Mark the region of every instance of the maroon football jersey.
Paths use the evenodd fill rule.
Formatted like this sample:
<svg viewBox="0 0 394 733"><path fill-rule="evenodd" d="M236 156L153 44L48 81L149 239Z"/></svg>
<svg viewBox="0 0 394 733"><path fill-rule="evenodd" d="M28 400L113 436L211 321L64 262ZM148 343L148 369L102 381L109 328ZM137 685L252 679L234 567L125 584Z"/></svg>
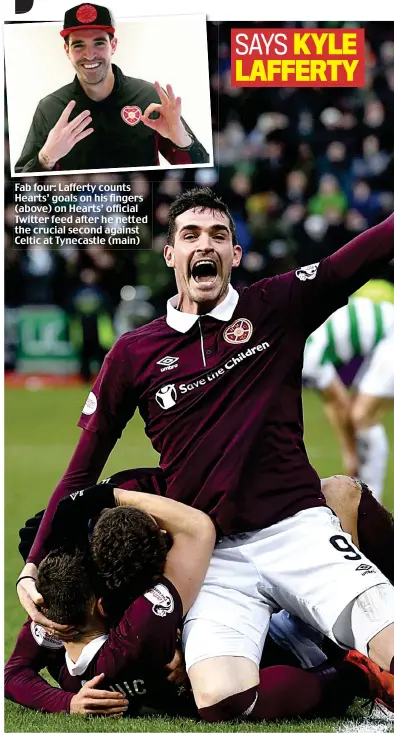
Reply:
<svg viewBox="0 0 394 733"><path fill-rule="evenodd" d="M170 302L167 316L122 336L109 353L83 409L79 424L85 431L68 469L52 498L30 558L34 562L38 556L57 502L65 494L95 482L113 446L138 407L145 424L145 430L158 454L167 484L167 495L208 512L224 534L264 528L304 509L324 504L319 478L309 462L303 439L303 418L301 397L303 353L307 337L334 311L345 304L349 295L370 278L379 267L394 257L394 214L383 222L360 235L334 254L318 263L256 283L238 294L231 288L226 299L209 314L200 317L177 311Z"/></svg>
<svg viewBox="0 0 394 733"><path fill-rule="evenodd" d="M128 715L135 715L142 705L148 704L160 708L166 705L165 697L178 694L166 680L165 665L172 660L176 650L177 634L182 622L182 604L178 592L167 578L134 602L126 611L118 625L105 634L86 645L75 665L67 656L64 647L59 640L45 633L43 629L30 621L24 624L19 634L15 648L5 668L5 697L25 706L49 712L69 711L71 696L77 692L86 681L103 672L105 676L100 688L123 691L129 702ZM40 676L39 671L46 666L62 689L53 688Z"/></svg>
<svg viewBox="0 0 394 733"><path fill-rule="evenodd" d="M105 480L113 482L120 488L124 490L135 491L146 493L155 494L165 496L167 488L163 471L158 467L145 468L125 469L114 474Z"/></svg>

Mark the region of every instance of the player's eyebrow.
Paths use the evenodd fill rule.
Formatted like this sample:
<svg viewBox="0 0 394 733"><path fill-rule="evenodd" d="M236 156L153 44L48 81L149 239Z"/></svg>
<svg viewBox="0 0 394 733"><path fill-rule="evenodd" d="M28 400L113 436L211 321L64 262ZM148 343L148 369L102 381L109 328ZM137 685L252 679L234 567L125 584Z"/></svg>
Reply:
<svg viewBox="0 0 394 733"><path fill-rule="evenodd" d="M210 232L215 233L222 231L226 232L226 233L230 234L230 230L226 225L222 224L216 224L208 228ZM182 226L179 233L186 231L196 232L197 231L201 231L202 227L198 225L194 224L189 224Z"/></svg>
<svg viewBox="0 0 394 733"><path fill-rule="evenodd" d="M75 47L77 45L82 45L86 42L82 39L78 39L70 43L71 47ZM96 37L92 39L94 43L95 42L100 41L105 41L107 37L103 37L99 36L101 37Z"/></svg>

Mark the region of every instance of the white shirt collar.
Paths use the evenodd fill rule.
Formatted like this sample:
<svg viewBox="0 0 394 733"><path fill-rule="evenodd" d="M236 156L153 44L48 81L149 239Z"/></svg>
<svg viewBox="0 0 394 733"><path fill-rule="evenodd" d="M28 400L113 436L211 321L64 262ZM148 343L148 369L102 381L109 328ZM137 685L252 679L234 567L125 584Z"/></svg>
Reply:
<svg viewBox="0 0 394 733"><path fill-rule="evenodd" d="M170 327L179 332L185 333L192 328L200 316L176 310L179 296L175 294L167 303L167 323ZM206 315L208 315L224 322L230 320L238 303L239 295L237 291L229 283L229 290L224 300Z"/></svg>
<svg viewBox="0 0 394 733"><path fill-rule="evenodd" d="M104 634L90 641L83 649L77 661L74 663L70 658L66 650L65 658L68 670L71 676L79 676L83 674L92 660L99 650L108 639L108 635Z"/></svg>

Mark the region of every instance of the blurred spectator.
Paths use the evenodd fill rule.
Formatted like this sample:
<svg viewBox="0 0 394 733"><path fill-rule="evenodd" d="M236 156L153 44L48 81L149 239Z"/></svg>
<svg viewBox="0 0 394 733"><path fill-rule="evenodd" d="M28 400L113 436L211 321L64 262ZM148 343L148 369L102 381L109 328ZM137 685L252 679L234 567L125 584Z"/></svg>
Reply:
<svg viewBox="0 0 394 733"><path fill-rule="evenodd" d="M65 271L64 262L57 252L48 249L40 244L32 244L21 254L20 263L20 271L22 294L22 303L29 305L40 305L57 304L61 305L65 296Z"/></svg>
<svg viewBox="0 0 394 733"><path fill-rule="evenodd" d="M324 216L329 212L333 210L342 215L346 210L348 205L346 195L341 189L338 181L332 174L325 173L320 180L317 193L310 200L308 206L308 212L312 214Z"/></svg>
<svg viewBox="0 0 394 733"><path fill-rule="evenodd" d="M370 187L366 181L360 180L355 180L352 187L352 192L349 199L349 204L351 208L359 212L364 218L369 226L373 226L377 222L380 210L380 203L378 194L372 192Z"/></svg>
<svg viewBox="0 0 394 733"><path fill-rule="evenodd" d="M286 182L286 190L285 195L286 199L289 204L295 204L297 203L305 205L307 201L308 178L305 172L301 170L293 170L288 174Z"/></svg>
<svg viewBox="0 0 394 733"><path fill-rule="evenodd" d="M83 381L89 382L93 373L97 373L107 352L111 347L114 341L114 333L112 323L113 312L110 298L100 285L97 271L86 268L81 271L79 283L71 296L68 309L70 316L70 331L71 339L77 351L80 363L80 374Z"/></svg>
<svg viewBox="0 0 394 733"><path fill-rule="evenodd" d="M374 179L381 175L386 169L390 159L390 154L386 151L381 149L380 140L376 135L369 135L363 139L362 146L362 155L353 159L351 172L353 177L366 179L372 187L374 183Z"/></svg>
<svg viewBox="0 0 394 733"><path fill-rule="evenodd" d="M379 139L382 148L391 154L393 153L394 141L394 130L392 122L388 118L381 100L372 98L366 102L364 113L362 129L362 134L363 138L371 134L376 135Z"/></svg>
<svg viewBox="0 0 394 733"><path fill-rule="evenodd" d="M342 190L346 193L348 193L350 189L352 176L349 167L349 162L346 147L342 141L337 140L332 142L328 145L324 155L319 158L317 166L319 175L323 175L327 173L336 178Z"/></svg>

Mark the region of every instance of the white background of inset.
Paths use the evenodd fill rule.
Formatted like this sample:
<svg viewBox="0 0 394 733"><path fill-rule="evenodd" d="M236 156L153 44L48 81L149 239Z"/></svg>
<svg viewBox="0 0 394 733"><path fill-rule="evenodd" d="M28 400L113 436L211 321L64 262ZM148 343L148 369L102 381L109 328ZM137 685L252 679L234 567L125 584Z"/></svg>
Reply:
<svg viewBox="0 0 394 733"><path fill-rule="evenodd" d="M116 35L119 44L112 60L127 75L153 82L157 79L163 88L168 82L172 85L176 95L182 97L182 115L195 134L213 158L206 25L206 15L197 15L134 19L130 21L118 21L115 16ZM11 166L12 170L21 153L35 110L40 99L73 80L75 72L65 53L60 32L63 23L21 23L4 26L4 31ZM173 167L161 158L164 167ZM25 15L18 15L21 21L25 20ZM66 7L73 5L69 0Z"/></svg>

